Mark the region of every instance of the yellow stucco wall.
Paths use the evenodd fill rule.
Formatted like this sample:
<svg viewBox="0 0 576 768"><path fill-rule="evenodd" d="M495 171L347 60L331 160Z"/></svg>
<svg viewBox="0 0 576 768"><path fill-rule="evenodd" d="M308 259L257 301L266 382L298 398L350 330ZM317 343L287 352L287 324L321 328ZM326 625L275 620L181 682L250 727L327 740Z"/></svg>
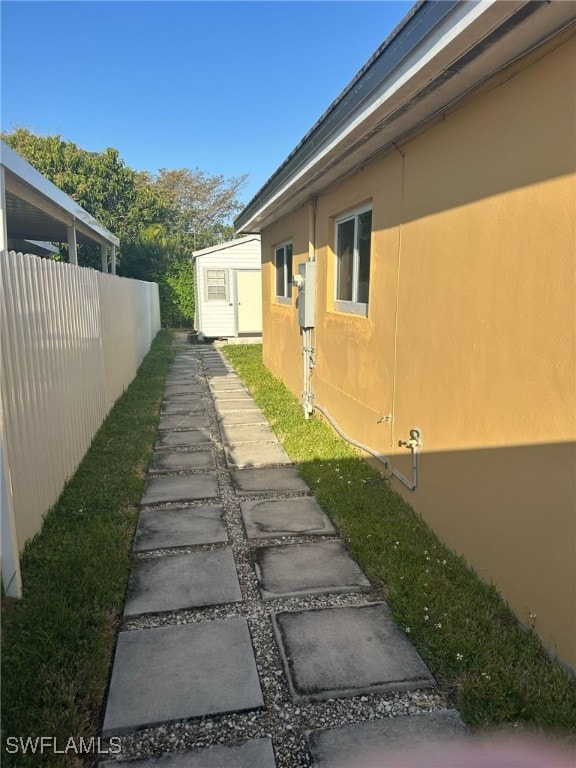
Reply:
<svg viewBox="0 0 576 768"><path fill-rule="evenodd" d="M299 326L297 320L296 300L297 292L294 288L292 299L289 304L278 302L275 297L274 247L282 243L291 240L293 244L293 272L297 272L297 265L308 259L309 240L308 235L308 212L306 208L302 208L292 216L284 219L262 233L263 336L263 355L265 364L294 392L298 394L302 391L302 361Z"/></svg>
<svg viewBox="0 0 576 768"><path fill-rule="evenodd" d="M424 439L419 490L413 494L395 481L395 485L449 546L463 554L483 578L494 581L522 621L536 613L535 626L546 646L576 669L576 590L575 209L575 49L574 38L458 110L394 152L370 164L317 199L315 236L318 265L315 396L349 435L393 457L400 471L410 474L409 452L395 446L414 427L421 427ZM274 300L273 246L289 238L294 242L295 263L307 258L310 229L308 206L263 231L264 353L265 363L298 395L302 388L302 358L295 306L280 305ZM372 264L368 318L333 311L334 217L369 200L373 206ZM392 423L378 422L386 413L393 415Z"/></svg>

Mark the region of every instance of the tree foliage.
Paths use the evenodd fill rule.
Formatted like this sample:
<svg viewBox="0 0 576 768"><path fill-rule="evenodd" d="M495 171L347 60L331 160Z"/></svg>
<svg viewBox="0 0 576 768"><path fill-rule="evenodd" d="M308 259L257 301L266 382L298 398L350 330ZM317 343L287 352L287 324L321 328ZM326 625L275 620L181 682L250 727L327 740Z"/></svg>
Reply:
<svg viewBox="0 0 576 768"><path fill-rule="evenodd" d="M123 253L119 268L119 274L137 279L158 282L160 294L161 314L162 326L167 327L193 326L195 299L192 264L190 256L179 238L167 236L165 228L161 225L154 225L141 232L137 240L127 243L123 247Z"/></svg>
<svg viewBox="0 0 576 768"><path fill-rule="evenodd" d="M192 252L234 238L234 230L230 223L232 217L242 208L237 197L246 180L246 175L227 179L221 175L212 176L198 169L160 169L157 174L136 171L126 166L116 149L108 148L102 152L89 152L59 136L38 136L23 127L9 133L2 133L3 140L119 238L121 243L117 258L119 275L158 282L160 286L162 319L165 325L192 325L194 312L194 295L191 262ZM80 245L79 250L79 264L98 268L100 264L99 247Z"/></svg>
<svg viewBox="0 0 576 768"><path fill-rule="evenodd" d="M247 175L227 179L221 175L211 176L198 169L193 170L187 169L170 170L162 168L156 176L149 175L148 182L170 205L174 215L170 231L185 239L188 246L195 250L210 246L229 238L233 229L223 223L231 219L242 207L238 200L238 193L246 181Z"/></svg>

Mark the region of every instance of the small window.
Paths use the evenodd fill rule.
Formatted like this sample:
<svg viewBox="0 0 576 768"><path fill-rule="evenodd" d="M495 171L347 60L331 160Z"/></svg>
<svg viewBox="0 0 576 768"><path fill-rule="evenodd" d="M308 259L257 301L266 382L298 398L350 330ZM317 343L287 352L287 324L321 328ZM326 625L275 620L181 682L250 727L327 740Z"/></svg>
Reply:
<svg viewBox="0 0 576 768"><path fill-rule="evenodd" d="M227 282L227 270L215 269L207 269L205 272L205 297L207 301L217 300L226 301L228 297Z"/></svg>
<svg viewBox="0 0 576 768"><path fill-rule="evenodd" d="M335 246L336 260L336 284L335 289L336 309L366 314L369 297L370 263L372 216L372 209L364 207L345 215L336 220Z"/></svg>
<svg viewBox="0 0 576 768"><path fill-rule="evenodd" d="M292 262L293 246L291 242L275 247L275 267L276 297L281 298L290 299L292 295Z"/></svg>

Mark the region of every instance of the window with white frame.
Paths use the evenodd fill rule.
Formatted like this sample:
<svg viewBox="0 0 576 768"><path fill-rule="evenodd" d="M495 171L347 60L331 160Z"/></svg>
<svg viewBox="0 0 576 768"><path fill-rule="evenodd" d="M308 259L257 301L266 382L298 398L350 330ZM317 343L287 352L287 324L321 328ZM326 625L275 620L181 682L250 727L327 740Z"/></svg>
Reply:
<svg viewBox="0 0 576 768"><path fill-rule="evenodd" d="M336 277L335 293L336 309L361 313L366 313L369 298L370 264L372 220L372 210L370 206L364 206L338 218L335 223L336 229L335 233Z"/></svg>
<svg viewBox="0 0 576 768"><path fill-rule="evenodd" d="M290 299L292 295L292 264L293 246L291 242L287 242L275 247L275 293L278 298Z"/></svg>
<svg viewBox="0 0 576 768"><path fill-rule="evenodd" d="M218 300L225 301L228 297L228 291L227 270L223 269L205 269L205 297L207 301Z"/></svg>

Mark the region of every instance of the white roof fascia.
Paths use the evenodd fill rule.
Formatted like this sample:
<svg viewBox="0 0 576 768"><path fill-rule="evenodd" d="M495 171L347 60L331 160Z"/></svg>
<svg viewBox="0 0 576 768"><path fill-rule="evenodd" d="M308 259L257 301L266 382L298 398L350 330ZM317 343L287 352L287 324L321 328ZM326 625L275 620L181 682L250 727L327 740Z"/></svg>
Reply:
<svg viewBox="0 0 576 768"><path fill-rule="evenodd" d="M109 231L70 197L49 180L3 141L1 141L0 161L2 166L22 182L83 224L88 230L94 233L97 243L103 240L118 247L121 241Z"/></svg>

